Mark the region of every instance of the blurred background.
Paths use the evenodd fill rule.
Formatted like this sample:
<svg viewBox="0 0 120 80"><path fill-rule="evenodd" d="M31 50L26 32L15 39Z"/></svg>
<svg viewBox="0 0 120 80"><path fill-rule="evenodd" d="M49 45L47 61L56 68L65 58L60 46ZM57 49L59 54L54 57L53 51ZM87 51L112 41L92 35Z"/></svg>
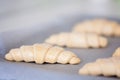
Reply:
<svg viewBox="0 0 120 80"><path fill-rule="evenodd" d="M72 17L76 15L83 16L83 15L96 16L102 16L109 17L120 18L120 0L0 0L0 30L3 31L8 30L13 28L26 27L35 26L37 25L54 21L64 21L64 17L68 17ZM38 26L41 27L43 26ZM69 18L71 19L73 18Z"/></svg>

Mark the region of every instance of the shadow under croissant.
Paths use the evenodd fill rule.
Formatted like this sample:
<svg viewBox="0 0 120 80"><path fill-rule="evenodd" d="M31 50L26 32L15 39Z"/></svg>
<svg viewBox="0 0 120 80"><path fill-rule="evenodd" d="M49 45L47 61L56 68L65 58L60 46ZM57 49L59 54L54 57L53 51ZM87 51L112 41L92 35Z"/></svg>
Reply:
<svg viewBox="0 0 120 80"><path fill-rule="evenodd" d="M89 76L96 77L107 78L120 78L116 76L115 75L111 76L105 76L101 74L96 76L90 75L91 74L87 75L84 75L80 74L83 76L87 76L91 77Z"/></svg>
<svg viewBox="0 0 120 80"><path fill-rule="evenodd" d="M66 48L79 49L90 49L88 48L93 49L98 49L96 48L94 48L90 46L85 48L81 47L82 48L74 47L68 47L64 45L64 46L61 47ZM52 44L54 46L58 46L60 45ZM105 48L105 47L101 47L101 46L98 48ZM109 45L108 43L106 47L108 47Z"/></svg>
<svg viewBox="0 0 120 80"><path fill-rule="evenodd" d="M14 60L10 60L12 61L11 62L20 63L18 62L22 63L20 62L24 63L28 63L26 64L32 63L33 64L40 65L51 64L55 64L68 65L72 65L72 64L66 63L65 64L56 62L55 63L51 63L45 62L41 64L37 63L35 63L35 61L28 62L22 61L17 61L17 62ZM76 64L73 65L76 65L80 63L78 63ZM10 62L9 60L6 61L9 61ZM5 58L5 60L6 60L6 59Z"/></svg>

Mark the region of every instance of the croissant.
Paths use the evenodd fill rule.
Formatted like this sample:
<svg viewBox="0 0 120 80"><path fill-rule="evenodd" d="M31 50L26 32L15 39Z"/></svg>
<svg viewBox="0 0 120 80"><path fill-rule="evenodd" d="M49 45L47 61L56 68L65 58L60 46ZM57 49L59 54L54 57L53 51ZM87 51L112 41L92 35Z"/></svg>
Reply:
<svg viewBox="0 0 120 80"><path fill-rule="evenodd" d="M120 35L120 24L117 23L117 22L100 19L95 20L97 19L94 20L89 21L85 21L76 25L73 29L73 32L82 32L95 33L107 36L114 36L119 37Z"/></svg>
<svg viewBox="0 0 120 80"><path fill-rule="evenodd" d="M113 55L113 57L117 57L115 56L120 57L120 46L115 52Z"/></svg>
<svg viewBox="0 0 120 80"><path fill-rule="evenodd" d="M63 32L65 33L56 34L51 36L47 39L44 41L47 43L55 45L64 46L70 47L73 48L85 48L92 47L93 48L106 47L108 42L106 38L96 34L91 34L93 33L89 34L91 33L87 34L89 33L71 33Z"/></svg>
<svg viewBox="0 0 120 80"><path fill-rule="evenodd" d="M31 46L22 46L19 48L14 49L10 50L10 52L5 55L5 59L9 60L10 61L21 61L30 62L34 62L39 64L43 64L44 62L51 63L57 63L55 62L59 63L64 64L70 63L68 64L76 64L80 63L80 59L73 53L69 51L65 51L64 49L60 47L54 46L48 44L42 43L44 44L35 44Z"/></svg>
<svg viewBox="0 0 120 80"><path fill-rule="evenodd" d="M87 65L83 66L84 67L79 70L79 74L86 75L91 75L96 76L100 75L107 76L115 76L120 77L120 57L110 57L112 58L100 59L96 60L96 62L85 64Z"/></svg>

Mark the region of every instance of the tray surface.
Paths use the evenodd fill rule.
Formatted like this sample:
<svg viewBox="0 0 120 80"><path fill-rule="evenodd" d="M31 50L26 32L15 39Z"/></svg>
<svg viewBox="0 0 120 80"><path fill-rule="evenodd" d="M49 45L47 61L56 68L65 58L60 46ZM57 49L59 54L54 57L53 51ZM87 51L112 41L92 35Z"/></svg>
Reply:
<svg viewBox="0 0 120 80"><path fill-rule="evenodd" d="M46 80L81 80L85 79L88 80L119 80L118 78L112 77L94 76L86 76L80 75L78 74L78 70L86 63L94 61L99 58L104 58L111 57L116 48L120 46L120 38L111 37L107 37L109 42L109 44L106 48L94 49L73 49L65 48L68 50L72 51L78 55L81 59L82 60L81 64L76 65L72 65L66 64L68 65L54 64L46 64L40 65L33 63L15 62L11 62L7 61L4 59L4 55L11 49L14 48L19 47L22 45L30 45L36 43L41 43L49 36L53 34L66 31L70 31L75 23L76 23L82 20L83 18L75 20L77 19L75 18L73 19L65 18L63 22L54 23L46 26L53 26L42 30L38 28L41 26L32 27L28 28L23 28L15 30L5 31L7 32L1 32L0 37L0 80L34 80L32 79L39 80L41 79ZM42 25L43 27L47 25Z"/></svg>

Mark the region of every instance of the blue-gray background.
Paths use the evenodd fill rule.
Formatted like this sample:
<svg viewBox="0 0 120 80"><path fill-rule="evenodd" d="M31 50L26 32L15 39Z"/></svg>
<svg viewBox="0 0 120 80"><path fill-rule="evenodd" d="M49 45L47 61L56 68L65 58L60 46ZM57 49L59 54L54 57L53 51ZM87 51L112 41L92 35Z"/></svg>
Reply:
<svg viewBox="0 0 120 80"><path fill-rule="evenodd" d="M3 30L15 28L20 27L28 27L37 25L41 23L48 22L55 20L64 16L70 16L74 14L74 15L78 14L85 15L92 15L103 16L120 17L120 0L0 0L0 28Z"/></svg>

